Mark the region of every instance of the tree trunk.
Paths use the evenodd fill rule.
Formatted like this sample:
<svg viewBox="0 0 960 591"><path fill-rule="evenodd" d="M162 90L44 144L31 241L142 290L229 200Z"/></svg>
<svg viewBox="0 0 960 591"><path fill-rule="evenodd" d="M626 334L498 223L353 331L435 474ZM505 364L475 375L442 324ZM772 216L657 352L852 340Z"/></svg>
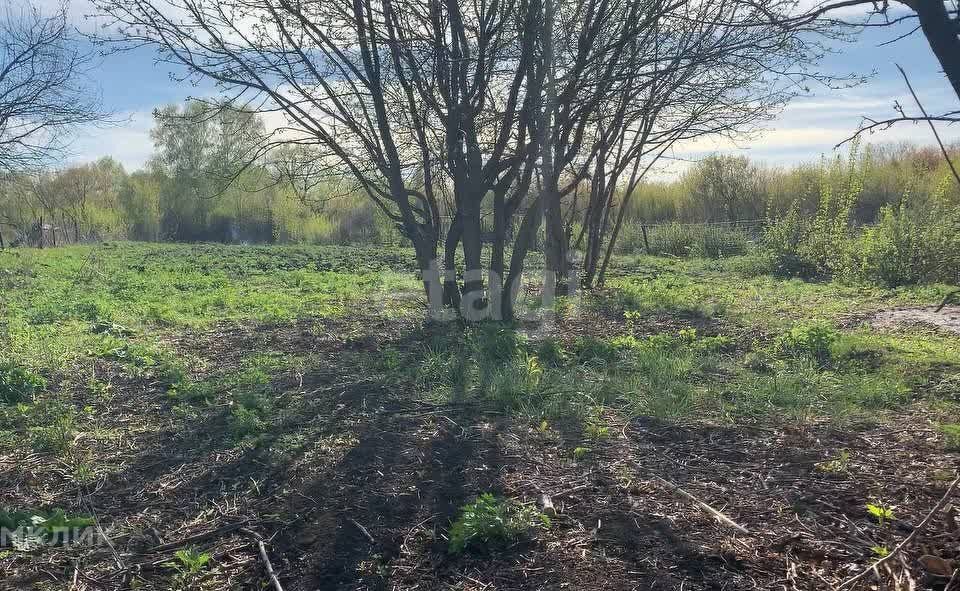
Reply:
<svg viewBox="0 0 960 591"><path fill-rule="evenodd" d="M484 283L482 265L482 242L481 205L479 200L473 194L468 194L463 201L463 206L461 211L463 231L461 239L465 268L461 306L461 313L466 320L481 320L485 314L484 307Z"/></svg>
<svg viewBox="0 0 960 591"><path fill-rule="evenodd" d="M492 308L491 317L498 319L503 319L502 303L503 299L501 294L504 287L505 275L505 252L507 231L506 227L505 194L505 189L495 191L494 198L494 237L491 249L491 262L488 276L489 304Z"/></svg>
<svg viewBox="0 0 960 591"><path fill-rule="evenodd" d="M454 218L448 230L444 245L444 295L444 305L452 308L458 310L461 302L461 295L459 286L456 275L456 251L459 245L462 234L462 222L458 213Z"/></svg>
<svg viewBox="0 0 960 591"><path fill-rule="evenodd" d="M509 271L505 280L501 296L501 314L503 320L510 321L515 319L515 307L523 272L525 258L535 239L543 218L542 196L538 195L524 215L518 230L511 257Z"/></svg>
<svg viewBox="0 0 960 591"><path fill-rule="evenodd" d="M960 98L960 16L956 19L951 18L942 0L914 0L906 3L916 11L923 31L933 51L940 63L958 98Z"/></svg>

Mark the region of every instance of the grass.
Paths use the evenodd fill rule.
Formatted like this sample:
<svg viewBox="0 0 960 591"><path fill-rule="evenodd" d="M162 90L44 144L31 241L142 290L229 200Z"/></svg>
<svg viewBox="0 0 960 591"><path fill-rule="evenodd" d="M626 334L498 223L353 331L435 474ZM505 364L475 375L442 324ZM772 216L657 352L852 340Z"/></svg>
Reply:
<svg viewBox="0 0 960 591"><path fill-rule="evenodd" d="M555 446L543 471L597 469L623 443L626 423L637 416L684 424L793 426L810 424L894 421L904 413L925 412L941 427L943 449L959 450L960 338L921 328L877 329L862 321L884 307L938 303L948 286L884 289L831 282L812 283L744 273L744 262L632 257L617 260L618 273L602 293L570 296L554 324L423 324L415 319L423 310L409 252L388 250L117 244L92 247L0 252L0 282L5 282L0 335L0 458L39 457L29 484L17 482L47 506L74 504L91 490L121 485L169 455L176 458L166 477L135 482L151 494L146 500L172 513L184 505L183 497L169 498L166 486L207 487L237 499L263 500L277 493L272 480L294 476L324 481L328 470L366 461L384 474L407 455L390 456L411 415L424 422L409 436L426 446L408 457L426 459L400 490L428 481L456 481L428 458L441 456L452 470L487 475L445 454L496 440L513 446L513 433ZM482 490L510 490L485 480L482 488L455 493L442 526L454 552L510 547L540 525L539 517L525 505L495 497L476 505L473 501ZM171 583L218 576L223 555L167 571ZM857 470L862 461L836 445L813 469L836 476ZM302 491L302 482L281 480L283 489ZM357 520L376 528L372 514Z"/></svg>
<svg viewBox="0 0 960 591"><path fill-rule="evenodd" d="M435 402L480 399L501 410L537 421L567 416L586 417L599 405L612 405L617 411L675 419L707 414L730 421L783 417L796 421L825 416L845 419L899 408L949 384L960 363L960 348L955 339L931 333L896 333L841 329L843 319L892 305L936 301L948 286L891 290L834 283L814 283L742 274L744 256L720 261L629 257L619 260L621 272L602 294L565 302L563 319L591 310L619 320L619 334L529 338L515 327L489 323L441 332L412 350L389 348L357 360L410 387L418 397ZM409 254L401 250L318 247L236 247L204 245L107 244L100 246L0 252L6 291L2 336L7 357L0 366L0 401L28 402L53 381L85 375L91 390L106 394L112 386L95 379L98 363L118 364L127 375L161 384L181 415L203 414L203 408L227 404L222 428L228 439L239 444L270 430L277 409L270 396L270 377L289 368L277 352L250 353L242 373L195 379L204 369L167 345L168 337L184 330L204 330L219 323L289 323L306 318L348 317L354 302L391 300L383 314L403 315L420 297ZM72 427L68 413L29 428L35 448L63 452Z"/></svg>

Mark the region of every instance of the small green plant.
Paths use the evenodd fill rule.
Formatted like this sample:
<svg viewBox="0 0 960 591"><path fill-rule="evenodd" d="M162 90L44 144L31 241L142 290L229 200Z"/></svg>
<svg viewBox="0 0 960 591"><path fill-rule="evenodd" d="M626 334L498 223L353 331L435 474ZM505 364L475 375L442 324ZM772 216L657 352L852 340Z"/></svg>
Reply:
<svg viewBox="0 0 960 591"><path fill-rule="evenodd" d="M212 557L209 553L204 553L199 551L194 548L188 548L175 551L175 560L165 564L176 571L173 579L176 587L181 588L189 587L207 567Z"/></svg>
<svg viewBox="0 0 960 591"><path fill-rule="evenodd" d="M34 449L39 452L64 453L72 447L75 435L75 418L70 412L64 412L54 417L50 425L31 427L29 431L31 444Z"/></svg>
<svg viewBox="0 0 960 591"><path fill-rule="evenodd" d="M46 387L46 381L40 376L28 369L20 366L11 361L0 361L0 403L9 404L32 401L35 394Z"/></svg>
<svg viewBox="0 0 960 591"><path fill-rule="evenodd" d="M891 508L881 504L876 504L868 503L865 505L869 514L875 518L882 527L887 522L896 518Z"/></svg>
<svg viewBox="0 0 960 591"><path fill-rule="evenodd" d="M870 548L873 555L878 558L883 558L889 555L890 551L886 546L876 545Z"/></svg>
<svg viewBox="0 0 960 591"><path fill-rule="evenodd" d="M609 436L610 431L609 427L604 424L603 417L603 406L598 406L592 410L586 422L585 431L585 435L589 438L595 440L604 439Z"/></svg>
<svg viewBox="0 0 960 591"><path fill-rule="evenodd" d="M777 353L792 357L809 358L821 364L827 364L831 359L831 349L833 345L839 338L839 334L831 324L824 322L812 322L814 323L796 325L787 332L779 337L776 344Z"/></svg>
<svg viewBox="0 0 960 591"><path fill-rule="evenodd" d="M842 450L835 458L816 464L816 469L822 472L829 473L842 473L848 471L850 460L850 455L848 451Z"/></svg>
<svg viewBox="0 0 960 591"><path fill-rule="evenodd" d="M232 439L236 441L241 441L249 437L258 435L264 431L266 427L266 423L260 416L256 409L245 406L241 404L233 407L229 415L228 426L229 433Z"/></svg>
<svg viewBox="0 0 960 591"><path fill-rule="evenodd" d="M591 451L590 448L584 447L575 447L572 453L574 459L579 461L584 459L589 453Z"/></svg>
<svg viewBox="0 0 960 591"><path fill-rule="evenodd" d="M564 365L567 360L567 354L559 341L553 338L546 338L538 345L536 356L545 366L552 367L558 367Z"/></svg>
<svg viewBox="0 0 960 591"><path fill-rule="evenodd" d="M960 424L944 424L939 427L944 434L945 446L948 451L960 451Z"/></svg>
<svg viewBox="0 0 960 591"><path fill-rule="evenodd" d="M394 348L385 348L380 354L380 361L384 369L390 372L398 371L402 366L402 357L399 351Z"/></svg>
<svg viewBox="0 0 960 591"><path fill-rule="evenodd" d="M506 499L500 499L489 493L479 495L476 501L461 508L459 516L450 529L448 549L451 554L459 554L469 549L483 551L505 547L515 542L535 527L550 527L550 521L548 517L535 509Z"/></svg>

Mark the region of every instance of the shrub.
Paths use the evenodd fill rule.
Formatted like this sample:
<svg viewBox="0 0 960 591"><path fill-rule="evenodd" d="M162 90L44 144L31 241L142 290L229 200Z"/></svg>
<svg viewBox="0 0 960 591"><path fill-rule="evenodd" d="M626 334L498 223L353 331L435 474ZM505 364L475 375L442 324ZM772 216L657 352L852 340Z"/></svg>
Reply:
<svg viewBox="0 0 960 591"><path fill-rule="evenodd" d="M866 230L853 245L857 258L857 273L861 279L891 287L928 282L956 283L960 277L960 217L955 206L938 202L927 207L909 210L905 199L897 208L883 207L878 225Z"/></svg>
<svg viewBox="0 0 960 591"><path fill-rule="evenodd" d="M9 404L30 401L36 393L46 388L46 381L40 376L28 369L20 366L10 361L0 361L0 403Z"/></svg>
<svg viewBox="0 0 960 591"><path fill-rule="evenodd" d="M513 501L500 499L489 493L481 494L474 502L461 508L459 516L450 529L448 549L450 553L459 554L467 550L489 551L493 549L503 548L515 542L535 527L540 526L549 527L550 521L547 516L532 508L521 505Z"/></svg>
<svg viewBox="0 0 960 591"><path fill-rule="evenodd" d="M814 323L796 325L778 338L775 347L778 353L794 357L805 357L824 365L832 359L832 346L839 339L840 335L833 326L825 322L812 322Z"/></svg>

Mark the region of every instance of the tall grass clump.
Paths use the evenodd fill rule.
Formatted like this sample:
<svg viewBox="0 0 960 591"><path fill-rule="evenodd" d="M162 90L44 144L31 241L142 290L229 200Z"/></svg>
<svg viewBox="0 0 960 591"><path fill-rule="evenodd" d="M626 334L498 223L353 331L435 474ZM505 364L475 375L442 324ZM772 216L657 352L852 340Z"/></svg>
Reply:
<svg viewBox="0 0 960 591"><path fill-rule="evenodd" d="M751 251L753 243L749 235L740 228L706 224L684 224L674 223L649 227L644 238L642 224L632 223L624 227L622 239L618 242L620 253L635 253L644 252L655 255L680 257L719 258L742 255Z"/></svg>

